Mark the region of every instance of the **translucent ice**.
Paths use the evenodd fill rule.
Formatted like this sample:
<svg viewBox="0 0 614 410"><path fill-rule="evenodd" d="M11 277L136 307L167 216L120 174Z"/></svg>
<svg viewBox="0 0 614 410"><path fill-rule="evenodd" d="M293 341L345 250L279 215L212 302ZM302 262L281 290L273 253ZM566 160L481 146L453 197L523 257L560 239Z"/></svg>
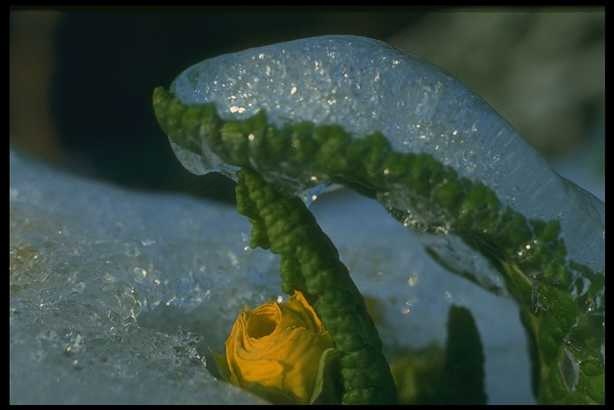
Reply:
<svg viewBox="0 0 614 410"><path fill-rule="evenodd" d="M485 250L492 244L479 241L481 234L496 224L475 231L449 230L455 226L430 197L422 198L409 186L400 184L374 188L377 200L408 228L441 235L422 234L417 237L428 252L443 267L469 279L495 294L506 295L504 281L515 290L514 298L522 302L520 308L552 326L541 332L539 350L554 346L560 354L543 353L549 358L539 372L547 400L556 400L555 389L563 386L572 402L578 383L583 395L599 400L598 387L590 390L587 385L591 373L597 374L602 363L593 368L583 365L581 378L578 372L579 361L569 352L567 364L563 356L571 339L575 340L576 353L583 349L577 336L591 328L590 348L584 352L597 362L601 315L603 311L604 232L604 203L552 171L547 164L522 138L519 134L484 101L450 76L430 64L419 61L375 40L348 36L325 36L282 43L221 56L196 64L180 74L170 87L173 95L185 106L212 103L225 121L248 119L264 109L269 121L279 128L304 121L321 125L330 124L340 126L356 140L374 132L382 133L397 153L427 153L440 163L454 169L456 173L495 193L501 203L517 212L515 227L521 231L528 220L534 235L529 243L523 234L508 233L512 244L506 249ZM185 155L185 148L172 144L178 158L195 174L219 170L231 175L237 168L225 163L211 151L203 137L199 153L198 137L218 135L202 127L190 137L191 158ZM313 175L311 170L290 169L282 158L279 166L262 172L268 181L287 186L288 179ZM236 122L221 138L223 144L239 146L250 136L237 130ZM552 239L536 239L540 224L551 220ZM293 148L307 159L293 162L293 168L308 163L310 152L298 149L293 138ZM184 133L171 111L164 116L178 134ZM294 128L288 133L270 133L274 136L300 138L304 135ZM474 194L475 201L487 203L488 197ZM261 171L250 156L249 164ZM503 219L498 211L488 215ZM499 267L498 272L482 255ZM493 247L506 246L503 239ZM548 304L548 297L561 303ZM402 310L407 313L412 309L405 305ZM561 373L552 375L556 365ZM561 226L561 236L553 227ZM299 194L305 185L297 184ZM563 332L555 332L560 324ZM527 262L522 269L516 265ZM564 263L555 257L566 258Z"/></svg>
<svg viewBox="0 0 614 410"><path fill-rule="evenodd" d="M278 260L268 253L247 248L248 222L231 207L176 196L135 193L65 175L11 154L10 209L10 401L17 403L256 403L260 400L211 376L211 353L220 352L234 318L244 305L254 306L280 294ZM172 91L186 104L214 102L224 118L244 118L264 107L276 124L299 120L340 124L358 138L371 131L382 131L399 152L426 152L470 178L487 184L503 202L531 218L560 219L569 257L598 270L603 269L604 204L552 172L543 161L488 105L446 74L375 41L362 38L332 36L279 44L210 59L187 70L173 83ZM491 403L533 403L526 336L513 300L496 296L506 291L486 261L453 237L417 234L394 221L376 202L342 190L316 201L311 208L320 224L336 245L363 295L377 300L375 318L390 361L400 350L443 341L447 308L453 303L471 307L485 346L487 392ZM173 145L181 162L197 174L224 167L208 152L198 156ZM562 370L571 389L578 383L575 358L568 348ZM474 279L489 293L443 268L483 273ZM439 265L427 251L434 248L446 262ZM390 199L395 207L403 210L402 195Z"/></svg>
<svg viewBox="0 0 614 410"><path fill-rule="evenodd" d="M248 221L229 206L179 196L136 193L73 177L10 154L10 390L12 403L257 403L261 400L216 379L210 375L211 351L220 352L233 320L244 305L253 306L281 295L277 259L267 252L247 248ZM376 320L390 361L402 349L422 347L433 341L444 343L446 314L451 303L469 306L474 315L485 347L487 393L492 403L531 403L530 368L525 336L514 301L493 295L444 270L427 255L414 234L397 223L376 202L347 191L337 191L315 202L312 208L319 223L339 248L340 254L364 296L377 301ZM360 218L363 230L355 230L355 218Z"/></svg>
<svg viewBox="0 0 614 410"><path fill-rule="evenodd" d="M374 131L382 132L398 152L426 152L446 165L451 166L461 175L483 183L494 191L503 203L522 213L526 218L559 219L569 257L598 271L604 268L604 208L602 202L556 174L513 128L484 101L455 79L433 66L402 53L379 41L356 36L324 36L304 39L251 49L206 60L183 71L172 84L170 91L186 105L214 102L223 119L245 119L264 109L272 122L280 126L288 122L311 121L317 124L339 124L358 138ZM204 146L202 155L191 154L173 144L176 153L186 167L196 173L222 169L227 171L237 169L223 164ZM425 211L414 208L400 191L383 202L418 218Z"/></svg>

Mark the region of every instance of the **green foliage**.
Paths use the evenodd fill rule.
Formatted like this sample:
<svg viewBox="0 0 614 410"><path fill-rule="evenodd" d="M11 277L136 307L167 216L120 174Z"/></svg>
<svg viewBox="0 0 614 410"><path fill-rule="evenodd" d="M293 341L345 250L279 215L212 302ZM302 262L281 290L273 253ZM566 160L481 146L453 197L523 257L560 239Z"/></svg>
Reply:
<svg viewBox="0 0 614 410"><path fill-rule="evenodd" d="M395 192L401 187L415 199L425 203L439 219L431 222L448 226L450 230L493 261L503 275L509 292L519 303L521 316L533 345L535 395L541 403L603 403L603 359L600 353L602 326L586 318L603 317L603 272L594 272L587 267L568 260L558 221L530 220L518 212L501 204L494 192L483 184L459 176L455 170L442 164L428 154L396 153L381 132L355 139L337 125L318 125L302 122L278 128L268 124L264 110L243 121L223 121L217 115L214 105L185 106L160 86L154 92L154 108L160 125L174 143L196 153L205 145L224 161L237 166L247 167L266 175L267 171L297 179L305 186L327 181L345 184L363 194L372 196ZM296 210L303 204L297 199L284 201L284 205L263 207L269 200L268 193L260 193L240 204L240 212L250 216L254 225L252 243L286 256L282 268L285 290L302 285L308 291L318 292L338 280L335 272L346 271L334 262L334 248L327 237L319 242L308 239L318 231L310 227L316 222ZM579 382L565 379L563 367L571 354L580 363ZM341 338L338 343L349 349L355 346L356 340ZM318 254L330 255L322 258L322 270L317 270L314 264ZM569 351L569 340L573 336L581 348ZM344 317L330 313L330 320L342 322ZM272 244L269 232L274 232L279 241ZM311 243L307 250L303 246L303 238ZM595 363L600 363L600 373L596 375ZM284 215L282 220L275 220L273 215ZM391 215L403 215L393 209ZM585 289L585 278L591 284ZM194 125L199 116L200 126Z"/></svg>
<svg viewBox="0 0 614 410"><path fill-rule="evenodd" d="M405 404L486 404L484 358L483 348L475 322L469 310L458 306L451 306L448 315L447 337L445 350L435 344L426 347L417 351L407 350L392 361L392 370L399 393L399 402Z"/></svg>
<svg viewBox="0 0 614 410"><path fill-rule="evenodd" d="M458 404L487 404L487 397L485 390L485 379L483 346L474 320L469 310L463 307L453 306L449 309L447 329L446 355L440 388L437 395L433 398L435 403Z"/></svg>
<svg viewBox="0 0 614 410"><path fill-rule="evenodd" d="M287 292L295 289L300 290L314 307L332 337L340 356L340 372L343 383L343 402L360 404L377 403L394 403L396 399L395 387L386 361L381 350L381 342L376 329L367 312L365 304L359 291L354 284L346 267L342 264L332 243L320 228L312 215L300 199L279 191L253 171L242 169L240 173L236 191L237 207L240 212L249 218L253 225L252 246L265 246L281 256L282 289Z"/></svg>
<svg viewBox="0 0 614 410"><path fill-rule="evenodd" d="M339 352L333 348L328 348L323 354L320 360L313 393L309 404L338 404L342 394L342 387L339 382Z"/></svg>
<svg viewBox="0 0 614 410"><path fill-rule="evenodd" d="M399 404L433 404L441 386L443 369L445 364L445 352L443 348L436 344L432 344L424 348L417 350L412 350L406 349L399 352L396 357L392 359L391 364L392 372L397 386L399 399Z"/></svg>

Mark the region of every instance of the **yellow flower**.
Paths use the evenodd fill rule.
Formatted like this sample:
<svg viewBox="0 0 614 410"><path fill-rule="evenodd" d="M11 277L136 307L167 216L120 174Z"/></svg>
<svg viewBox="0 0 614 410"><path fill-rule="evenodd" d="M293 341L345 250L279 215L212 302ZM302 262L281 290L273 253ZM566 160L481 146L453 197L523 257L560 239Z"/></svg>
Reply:
<svg viewBox="0 0 614 410"><path fill-rule="evenodd" d="M284 303L266 303L252 310L241 312L234 324L226 343L226 357L231 383L253 391L275 402L291 402L308 403L312 395L321 358L325 350L333 347L333 342L314 310L309 304L301 292L297 291Z"/></svg>

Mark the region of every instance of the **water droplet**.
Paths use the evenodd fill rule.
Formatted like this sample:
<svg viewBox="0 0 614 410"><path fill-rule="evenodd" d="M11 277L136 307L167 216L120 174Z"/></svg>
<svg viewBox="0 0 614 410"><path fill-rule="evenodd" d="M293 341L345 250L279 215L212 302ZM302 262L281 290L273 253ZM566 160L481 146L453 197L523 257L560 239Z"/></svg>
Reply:
<svg viewBox="0 0 614 410"><path fill-rule="evenodd" d="M83 349L84 345L84 341L82 337L78 332L73 336L71 331L69 341L64 347L64 354L68 355L77 354Z"/></svg>
<svg viewBox="0 0 614 410"><path fill-rule="evenodd" d="M416 286L418 282L418 275L415 273L414 273L409 276L408 281L409 286L412 287Z"/></svg>
<svg viewBox="0 0 614 410"><path fill-rule="evenodd" d="M211 296L211 290L209 289L207 289L204 294L203 296L205 300L209 299Z"/></svg>
<svg viewBox="0 0 614 410"><path fill-rule="evenodd" d="M291 95L294 95L297 91L297 87L295 86L293 86L290 92Z"/></svg>
<svg viewBox="0 0 614 410"><path fill-rule="evenodd" d="M139 278L146 278L148 274L147 270L146 270L143 268L139 267L135 267L133 270L133 271L137 276Z"/></svg>

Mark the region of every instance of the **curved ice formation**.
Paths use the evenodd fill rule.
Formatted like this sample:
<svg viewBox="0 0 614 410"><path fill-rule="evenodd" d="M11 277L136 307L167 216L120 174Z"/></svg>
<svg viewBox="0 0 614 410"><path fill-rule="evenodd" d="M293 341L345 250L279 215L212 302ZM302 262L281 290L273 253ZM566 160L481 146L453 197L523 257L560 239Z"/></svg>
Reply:
<svg viewBox="0 0 614 410"><path fill-rule="evenodd" d="M324 36L293 41L222 55L194 65L182 72L171 85L171 92L186 105L213 102L223 119L246 119L264 108L270 121L279 126L289 122L310 121L319 124L338 124L358 138L376 131L381 132L398 152L426 152L446 165L452 166L459 174L483 183L496 192L500 200L530 218L559 219L570 257L588 265L595 270L603 270L604 230L604 206L599 200L556 174L521 136L483 100L453 78L432 65L408 56L380 41L354 36ZM224 165L214 154L197 156L173 144L177 156L188 169L198 174L218 169Z"/></svg>
<svg viewBox="0 0 614 410"><path fill-rule="evenodd" d="M279 130L294 126L287 133L263 131L267 138L297 136L296 143L301 144L301 122L308 122L318 127L329 125L336 127L336 136L346 145L346 132L354 142L379 132L392 148L397 165L419 163L426 154L436 161L425 166L448 167L454 171L452 187L475 193L474 200L468 194L464 199L473 206L496 195L493 201L513 210L522 222L510 224L517 227L530 222L533 238L529 242L517 241L505 251L515 262L499 261L499 270L506 271L508 286L515 286L514 297L521 303L527 325L538 340L540 355L549 357L540 368L543 380L557 380L544 396L551 400L561 393L569 400L584 400L589 395L599 401L599 377L604 355L598 359L599 337L592 334L590 363L578 370L575 355L583 356L582 346L562 347L564 343L574 345L587 326L598 332L603 311L604 232L604 204L594 197L553 172L546 163L488 104L451 77L429 64L419 61L375 40L349 36L326 36L300 40L253 49L206 60L187 69L172 83L170 96L159 90L154 96L158 119L171 138L173 148L185 167L197 174L218 170L230 175L241 165L254 165L269 181L291 185L302 162L270 164L267 170L258 168L244 144L259 137L244 130L263 118ZM430 215L429 199L417 199L410 186L387 185L385 190L376 191L375 196L396 218L407 222L408 226L420 228L423 221L442 219ZM519 269L525 258L542 241L552 247L531 270ZM539 275L561 271L561 262L553 262L562 254L566 259L565 280L548 284L540 283ZM224 159L205 141L212 136L207 127L223 135L222 142L231 156ZM194 124L201 114L214 121L194 131L184 131L181 124ZM301 189L321 183L316 176L314 183L299 181L295 186ZM199 112L197 107L213 105L216 112ZM309 149L291 145L300 155L309 155ZM580 311L575 323L568 320L574 308ZM469 242L476 231L460 233ZM376 138L367 141L367 145L383 144ZM545 314L551 308L563 316ZM441 187L446 183L444 178L432 186ZM440 261L449 267L446 257L439 255ZM448 233L446 224L438 232ZM461 183L475 188L462 189ZM563 333L553 331L560 325ZM381 168L385 177L389 169ZM433 245L434 257L439 251ZM486 225L491 231L496 224Z"/></svg>

